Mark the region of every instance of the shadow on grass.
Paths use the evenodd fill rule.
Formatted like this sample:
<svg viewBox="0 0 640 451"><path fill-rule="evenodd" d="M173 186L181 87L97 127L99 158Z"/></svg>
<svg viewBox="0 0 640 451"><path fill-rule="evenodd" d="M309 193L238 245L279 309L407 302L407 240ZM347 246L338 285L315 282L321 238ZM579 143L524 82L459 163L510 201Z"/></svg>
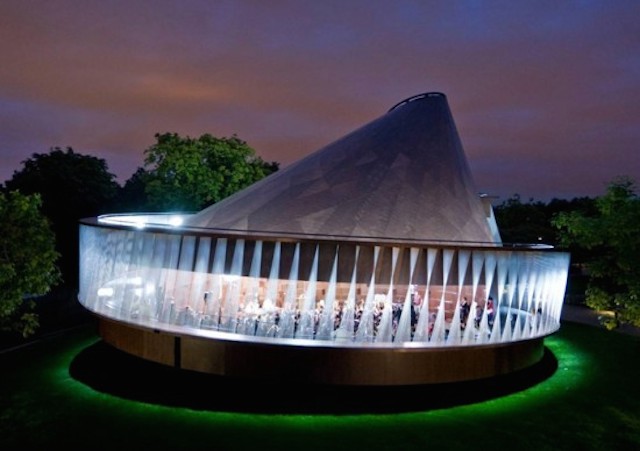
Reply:
<svg viewBox="0 0 640 451"><path fill-rule="evenodd" d="M354 387L296 384L234 379L177 369L138 358L125 353L103 342L99 341L81 351L70 364L70 374L76 380L100 392L131 400L173 407L183 407L200 410L252 413L295 414L332 414L393 413L431 410L476 403L522 391L547 379L557 370L558 363L552 352L546 348L542 360L530 368L502 376L469 382L393 387Z"/></svg>

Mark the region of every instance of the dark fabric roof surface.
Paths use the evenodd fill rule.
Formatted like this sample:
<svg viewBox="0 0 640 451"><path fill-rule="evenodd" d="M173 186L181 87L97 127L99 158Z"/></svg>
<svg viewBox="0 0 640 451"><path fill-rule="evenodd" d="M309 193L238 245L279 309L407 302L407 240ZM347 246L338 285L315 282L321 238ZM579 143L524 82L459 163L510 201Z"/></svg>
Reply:
<svg viewBox="0 0 640 451"><path fill-rule="evenodd" d="M291 234L318 234L330 236L398 239L491 242L492 236L479 194L475 188L462 146L445 95L430 92L394 108L384 115L291 165L191 217L187 222L189 226Z"/></svg>

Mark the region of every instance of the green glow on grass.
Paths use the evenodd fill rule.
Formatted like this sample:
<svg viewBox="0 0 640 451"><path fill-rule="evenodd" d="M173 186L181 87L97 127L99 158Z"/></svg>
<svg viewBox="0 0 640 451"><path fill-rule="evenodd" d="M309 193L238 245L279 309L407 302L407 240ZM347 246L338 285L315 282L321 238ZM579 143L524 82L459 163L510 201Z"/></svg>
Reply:
<svg viewBox="0 0 640 451"><path fill-rule="evenodd" d="M126 409L128 415L157 413L165 415L170 414L183 421L226 423L232 423L237 426L241 424L263 428L270 427L297 428L301 430L312 428L316 430L320 428L334 429L344 424L351 428L378 426L392 422L396 424L403 421L414 422L419 420L436 422L455 421L456 423L469 421L480 412L483 416L507 414L517 411L525 412L542 406L550 399L556 399L565 393L589 382L591 356L564 337L557 335L546 338L545 345L554 354L558 361L558 370L548 379L537 385L520 392L480 403L431 411L387 414L327 415L277 414L254 414L200 411L183 408L166 407L118 398L98 393L80 383L73 381L68 374L69 361L84 347L93 343L91 339L70 349L63 355L55 369L55 379L61 382L76 395L80 395L89 401L93 392L99 402L111 404L115 408Z"/></svg>
<svg viewBox="0 0 640 451"><path fill-rule="evenodd" d="M544 343L558 361L558 368L550 377L521 391L477 403L415 412L380 414L259 414L201 410L146 403L99 392L70 377L68 368L76 355L99 339L93 334L67 341L45 352L45 357L31 365L31 370L38 366L38 382L14 389L14 401L35 412L46 410L48 419L32 419L33 445L50 443L53 436L64 444L102 443L105 447L159 445L168 448L209 445L218 449L295 449L335 451L342 449L422 449L436 446L442 449L468 449L472 443L483 448L520 447L542 449L594 449L615 439L633 443L640 435L634 428L639 424L640 411L635 402L626 403L626 398L638 393L638 389L621 389L640 375L640 364L622 369L639 344L628 337L618 338L604 332L572 325L547 338ZM626 434L607 432L613 427L627 427ZM16 384L30 372L26 368L24 374L16 376ZM61 422L49 424L49 418L61 418ZM29 395L38 399L30 404L25 400Z"/></svg>

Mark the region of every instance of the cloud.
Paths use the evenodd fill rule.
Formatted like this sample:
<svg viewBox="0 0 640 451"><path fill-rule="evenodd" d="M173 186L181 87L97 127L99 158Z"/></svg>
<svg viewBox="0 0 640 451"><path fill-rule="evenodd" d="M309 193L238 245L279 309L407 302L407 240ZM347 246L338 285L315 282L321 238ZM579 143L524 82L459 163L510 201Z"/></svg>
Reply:
<svg viewBox="0 0 640 451"><path fill-rule="evenodd" d="M637 119L640 115L640 45L636 31L640 5L632 1L555 2L281 1L191 1L177 2L83 1L28 2L8 0L0 4L0 50L6 63L0 67L0 180L9 177L21 159L55 145L70 145L77 151L102 155L123 180L142 162L142 151L153 143L154 133L172 131L193 136L205 133L227 136L236 133L256 149L263 158L288 164L378 117L403 98L426 91L443 91L448 99L480 190L537 197L601 194L603 182L626 170L640 180Z"/></svg>

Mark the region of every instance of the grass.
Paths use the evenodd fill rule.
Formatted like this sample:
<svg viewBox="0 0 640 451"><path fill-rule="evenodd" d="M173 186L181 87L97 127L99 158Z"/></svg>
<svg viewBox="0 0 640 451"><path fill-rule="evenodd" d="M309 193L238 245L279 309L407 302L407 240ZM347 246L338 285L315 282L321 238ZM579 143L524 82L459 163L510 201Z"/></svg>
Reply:
<svg viewBox="0 0 640 451"><path fill-rule="evenodd" d="M422 449L611 450L640 449L640 339L574 323L564 323L558 333L546 339L547 356L534 369L496 380L432 387L411 387L395 389L357 389L279 385L266 382L229 381L192 373L179 372L133 358L103 344L89 325L0 355L0 449L36 449L57 447L69 449L128 449L132 448L246 450L395 450Z"/></svg>

